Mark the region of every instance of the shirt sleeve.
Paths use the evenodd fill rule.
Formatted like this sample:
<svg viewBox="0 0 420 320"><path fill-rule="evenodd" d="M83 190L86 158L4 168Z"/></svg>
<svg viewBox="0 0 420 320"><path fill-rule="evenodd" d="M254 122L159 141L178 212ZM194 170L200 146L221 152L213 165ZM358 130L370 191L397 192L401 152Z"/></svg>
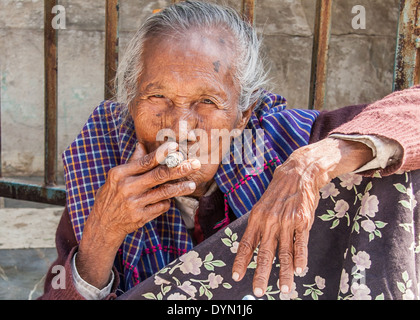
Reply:
<svg viewBox="0 0 420 320"><path fill-rule="evenodd" d="M364 143L366 145L372 150L373 158L372 160L358 169L353 172L355 173L359 173L370 170L384 169L388 166L393 165L401 160L403 154L403 150L401 145L397 141L393 140L387 138L374 135L344 134L332 134L328 137L339 139Z"/></svg>
<svg viewBox="0 0 420 320"><path fill-rule="evenodd" d="M394 92L384 98L377 101L367 106L352 119L329 132L331 134L335 133L340 134L354 134L381 137L396 141L402 146L402 155L400 160L393 165L389 165L384 169L380 171L382 176L390 175L400 171L411 171L420 169L420 125L420 111L419 107L420 103L420 86L416 86L409 89ZM370 175L375 171L369 171L362 174Z"/></svg>
<svg viewBox="0 0 420 320"><path fill-rule="evenodd" d="M75 261L77 253L76 251L72 259L72 269L73 279L75 287L79 293L81 295L87 300L101 300L106 298L110 294L114 280L114 274L112 270L111 273L110 280L107 286L102 289L101 290L83 280L79 274L76 267Z"/></svg>

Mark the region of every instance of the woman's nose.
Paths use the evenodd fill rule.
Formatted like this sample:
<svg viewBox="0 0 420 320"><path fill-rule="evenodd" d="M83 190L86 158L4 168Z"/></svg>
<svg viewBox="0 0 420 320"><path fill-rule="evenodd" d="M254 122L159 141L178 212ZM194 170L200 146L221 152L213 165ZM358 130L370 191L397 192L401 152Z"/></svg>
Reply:
<svg viewBox="0 0 420 320"><path fill-rule="evenodd" d="M197 140L197 136L195 131L197 122L195 121L187 121L184 119L179 119L176 124L175 127L177 128L174 128L176 133L177 139L179 142L184 141L189 141L193 142Z"/></svg>
<svg viewBox="0 0 420 320"><path fill-rule="evenodd" d="M172 128L170 129L177 131L177 137L181 140L196 141L196 136L193 130L197 128L198 120L198 116L194 112L189 110L188 112L184 112L180 113L176 112L172 115L171 124Z"/></svg>

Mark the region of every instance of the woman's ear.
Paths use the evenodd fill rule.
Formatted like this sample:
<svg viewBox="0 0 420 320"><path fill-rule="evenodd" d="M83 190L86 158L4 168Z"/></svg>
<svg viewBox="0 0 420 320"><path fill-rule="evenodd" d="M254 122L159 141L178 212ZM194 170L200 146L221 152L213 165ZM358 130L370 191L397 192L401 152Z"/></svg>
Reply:
<svg viewBox="0 0 420 320"><path fill-rule="evenodd" d="M247 124L257 103L256 101L255 103L250 106L246 111L242 112L241 112L236 125L236 129L238 129L242 132Z"/></svg>

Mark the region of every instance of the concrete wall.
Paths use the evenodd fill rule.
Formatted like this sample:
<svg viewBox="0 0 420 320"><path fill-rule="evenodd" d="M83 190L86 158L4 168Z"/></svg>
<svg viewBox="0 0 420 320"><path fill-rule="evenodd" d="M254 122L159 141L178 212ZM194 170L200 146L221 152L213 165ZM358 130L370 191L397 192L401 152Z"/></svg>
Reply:
<svg viewBox="0 0 420 320"><path fill-rule="evenodd" d="M44 100L43 77L43 0L0 0L0 51L2 163L4 175L43 175L43 106ZM327 109L333 109L346 105L372 101L391 92L398 12L398 0L335 0L333 6L332 33L328 67L328 86ZM78 133L92 110L103 98L104 56L104 0L87 1L79 0L63 0L58 3L66 8L66 30L59 30L58 99L58 149L60 154ZM272 76L275 91L285 96L292 107L307 108L308 100L315 0L257 0L256 26L264 36L264 45L272 64ZM120 52L124 53L124 47L139 25L155 9L169 5L170 0L120 0ZM354 5L363 5L366 9L366 29L353 30L351 23L354 16L351 11ZM224 1L239 10L241 0ZM62 171L61 157L59 157L59 177Z"/></svg>

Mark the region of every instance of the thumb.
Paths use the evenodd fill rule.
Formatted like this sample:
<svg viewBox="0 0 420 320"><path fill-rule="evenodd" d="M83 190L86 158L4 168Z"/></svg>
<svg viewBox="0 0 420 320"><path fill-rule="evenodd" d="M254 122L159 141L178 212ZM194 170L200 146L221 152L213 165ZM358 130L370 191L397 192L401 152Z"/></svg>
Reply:
<svg viewBox="0 0 420 320"><path fill-rule="evenodd" d="M144 157L147 153L147 151L145 147L141 142L137 142L136 145L135 149L130 158L128 161L128 163L138 160Z"/></svg>

